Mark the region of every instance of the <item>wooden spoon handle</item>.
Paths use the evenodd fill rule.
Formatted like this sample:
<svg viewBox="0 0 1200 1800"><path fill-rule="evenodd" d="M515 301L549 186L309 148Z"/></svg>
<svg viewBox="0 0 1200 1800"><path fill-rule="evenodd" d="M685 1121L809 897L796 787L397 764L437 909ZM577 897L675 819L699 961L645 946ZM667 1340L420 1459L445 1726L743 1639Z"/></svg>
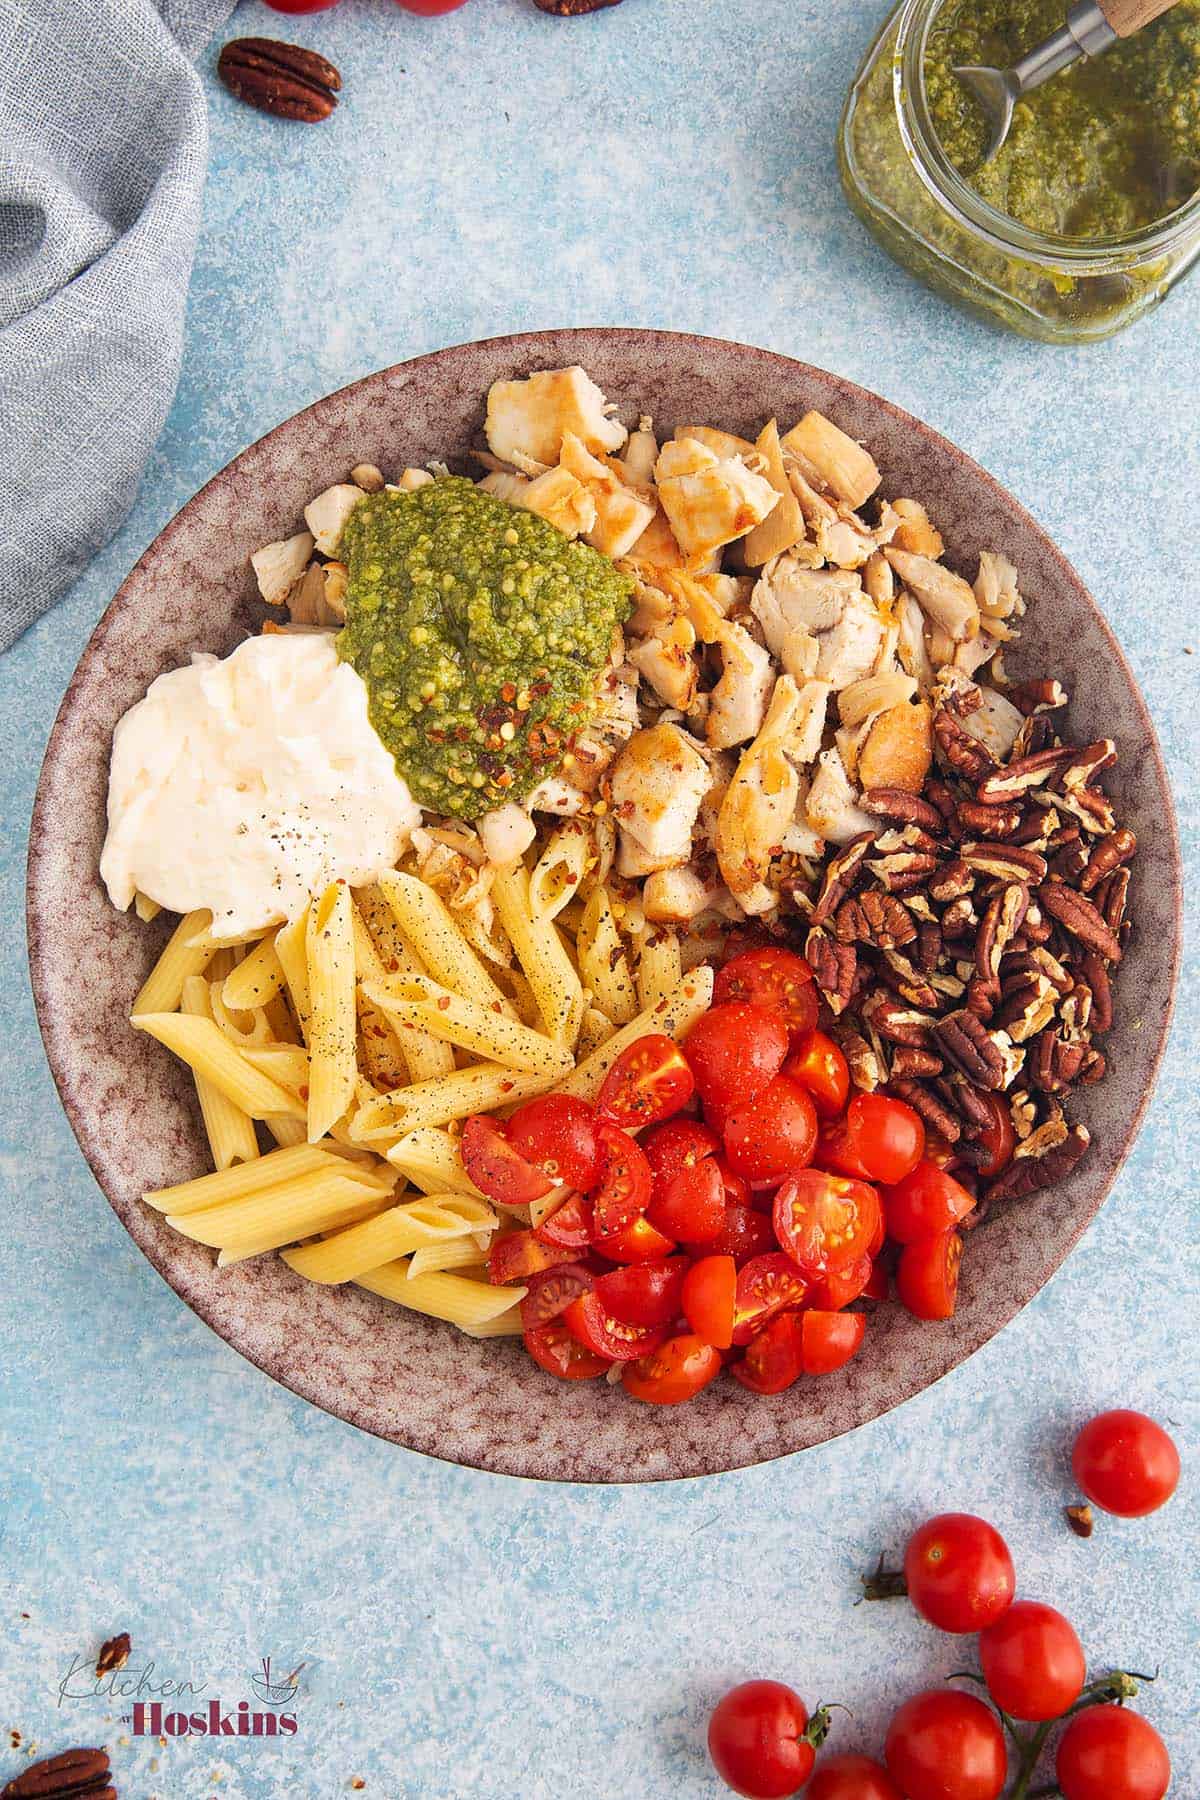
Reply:
<svg viewBox="0 0 1200 1800"><path fill-rule="evenodd" d="M1102 11L1118 37L1128 37L1170 9L1177 0L1098 0Z"/></svg>

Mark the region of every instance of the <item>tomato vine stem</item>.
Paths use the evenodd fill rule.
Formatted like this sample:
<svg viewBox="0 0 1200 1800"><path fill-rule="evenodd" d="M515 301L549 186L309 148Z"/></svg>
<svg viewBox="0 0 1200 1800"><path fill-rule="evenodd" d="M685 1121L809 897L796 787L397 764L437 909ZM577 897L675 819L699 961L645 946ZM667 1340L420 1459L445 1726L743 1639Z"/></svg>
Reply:
<svg viewBox="0 0 1200 1800"><path fill-rule="evenodd" d="M863 1591L856 1605L863 1600L874 1601L906 1597L908 1592L906 1581L902 1570L886 1568L885 1555L881 1552L875 1570L859 1578Z"/></svg>

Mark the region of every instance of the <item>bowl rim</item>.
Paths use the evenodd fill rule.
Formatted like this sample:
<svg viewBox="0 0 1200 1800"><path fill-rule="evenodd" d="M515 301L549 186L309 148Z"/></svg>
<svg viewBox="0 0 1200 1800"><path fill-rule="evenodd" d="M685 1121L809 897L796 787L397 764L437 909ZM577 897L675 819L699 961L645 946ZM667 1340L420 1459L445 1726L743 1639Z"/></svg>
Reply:
<svg viewBox="0 0 1200 1800"><path fill-rule="evenodd" d="M53 1012L51 958L39 902L41 885L51 854L47 813L51 772L69 732L91 660L136 601L130 591L140 574L171 553L175 537L203 497L234 482L239 466L275 438L345 397L400 376L417 381L424 372L485 351L526 363L543 346L561 364L565 352L583 365L598 339L628 349L668 342L702 348L787 370L800 382L812 376L831 382L967 467L974 483L998 498L1036 536L1056 574L1087 601L1134 704L1145 735L1153 776L1166 804L1160 817L1170 875L1172 932L1165 1005L1142 1091L1133 1109L1119 1154L1083 1217L1074 1219L1056 1243L1054 1261L1030 1292L971 1334L966 1347L955 1345L937 1373L917 1387L901 1391L879 1409L807 1443L668 1473L610 1478L570 1472L527 1472L486 1459L414 1444L347 1409L335 1410L307 1391L299 1374L293 1379L226 1336L170 1264L164 1266L134 1239L152 1269L216 1338L282 1388L360 1431L430 1460L516 1479L585 1486L635 1486L704 1478L764 1465L837 1440L883 1417L945 1379L1014 1320L1058 1272L1103 1207L1141 1131L1170 1036L1182 958L1183 870L1176 810L1167 769L1150 711L1130 664L1103 611L1063 551L1025 506L967 452L916 416L869 388L785 353L705 334L645 327L574 326L506 334L458 342L370 372L318 398L261 433L204 482L169 519L134 562L88 636L58 708L46 744L30 821L26 874L26 935L35 1014L55 1089L84 1158L123 1229L130 1232L112 1192L104 1134L67 1079L64 1066L67 1036Z"/></svg>

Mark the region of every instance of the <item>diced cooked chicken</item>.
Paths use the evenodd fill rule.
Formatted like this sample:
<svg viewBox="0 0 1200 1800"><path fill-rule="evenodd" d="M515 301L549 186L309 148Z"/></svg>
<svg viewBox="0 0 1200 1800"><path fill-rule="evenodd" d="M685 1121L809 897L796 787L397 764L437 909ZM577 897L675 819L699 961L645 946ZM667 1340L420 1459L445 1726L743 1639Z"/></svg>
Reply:
<svg viewBox="0 0 1200 1800"><path fill-rule="evenodd" d="M493 470L477 483L481 491L487 492L514 505L523 505L523 496L528 490L531 484L530 479L523 475L504 470Z"/></svg>
<svg viewBox="0 0 1200 1800"><path fill-rule="evenodd" d="M885 624L879 610L863 591L848 595L839 623L818 638L819 652L816 676L829 682L838 690L869 673L875 665L884 636Z"/></svg>
<svg viewBox="0 0 1200 1800"><path fill-rule="evenodd" d="M825 840L843 845L862 832L876 830L879 823L857 805L857 794L850 782L836 747L822 753L807 797L805 809L808 822Z"/></svg>
<svg viewBox="0 0 1200 1800"><path fill-rule="evenodd" d="M954 650L953 663L956 668L973 677L977 675L980 668L990 660L1000 646L996 638L981 631L977 637L966 642L957 644Z"/></svg>
<svg viewBox="0 0 1200 1800"><path fill-rule="evenodd" d="M916 679L920 692L925 693L932 687L935 675L925 638L924 616L915 598L907 594L902 594L896 612L898 628L897 656L902 668Z"/></svg>
<svg viewBox="0 0 1200 1800"><path fill-rule="evenodd" d="M1007 759L1025 718L1014 705L998 690L986 686L980 688L981 704L976 710L964 716L962 722L967 731L986 745L999 760Z"/></svg>
<svg viewBox="0 0 1200 1800"><path fill-rule="evenodd" d="M698 875L689 867L678 867L651 873L646 879L642 892L642 906L647 919L656 923L684 924L690 922L710 904L710 891Z"/></svg>
<svg viewBox="0 0 1200 1800"><path fill-rule="evenodd" d="M653 421L644 415L639 421L638 429L629 436L621 459L627 481L630 485L641 488L650 488L653 483L653 472L659 449L658 443L653 430Z"/></svg>
<svg viewBox="0 0 1200 1800"><path fill-rule="evenodd" d="M270 543L252 554L250 560L262 599L269 605L282 605L291 589L304 575L315 546L313 534L306 530L287 539Z"/></svg>
<svg viewBox="0 0 1200 1800"><path fill-rule="evenodd" d="M879 787L896 788L919 795L932 761L932 717L930 709L922 700L913 704L905 701L890 706L875 717L868 736L859 753L857 779L863 790Z"/></svg>
<svg viewBox="0 0 1200 1800"><path fill-rule="evenodd" d="M752 569L762 566L778 555L790 549L806 535L806 525L801 507L788 479L783 460L777 423L773 418L758 437L756 448L764 463L763 472L781 498L768 516L746 536L742 548L746 565Z"/></svg>
<svg viewBox="0 0 1200 1800"><path fill-rule="evenodd" d="M887 535L869 529L861 521L854 518L839 517L833 521L820 522L816 529L816 547L828 563L839 569L856 570L865 566Z"/></svg>
<svg viewBox="0 0 1200 1800"><path fill-rule="evenodd" d="M685 425L676 428L673 435L676 441L691 440L703 444L721 459L752 458L756 453L756 446L748 439L715 427Z"/></svg>
<svg viewBox="0 0 1200 1800"><path fill-rule="evenodd" d="M790 675L779 676L761 732L741 758L722 799L716 825L715 846L719 867L731 894L746 914L759 915L774 909L779 898L765 882L772 856L780 847L789 826L793 823L800 787L798 774L789 755L801 706L800 692Z"/></svg>
<svg viewBox="0 0 1200 1800"><path fill-rule="evenodd" d="M364 496L363 490L353 484L337 483L326 489L304 508L305 521L315 540L317 549L326 555L333 556L337 553L345 523L353 509Z"/></svg>
<svg viewBox="0 0 1200 1800"><path fill-rule="evenodd" d="M915 596L929 618L955 642L965 642L978 634L980 616L975 594L966 581L930 558L890 546L884 551L887 559L906 586Z"/></svg>
<svg viewBox="0 0 1200 1800"><path fill-rule="evenodd" d="M825 729L829 698L833 690L829 683L812 678L799 686L799 702L792 726L790 753L799 764L810 764L815 761L820 751Z"/></svg>
<svg viewBox="0 0 1200 1800"><path fill-rule="evenodd" d="M834 744L847 776L853 785L857 780L860 753L870 732L873 721L868 719L852 727L842 726L834 732Z"/></svg>
<svg viewBox="0 0 1200 1800"><path fill-rule="evenodd" d="M611 767L611 805L620 828L619 872L626 875L646 874L689 862L693 827L710 780L709 766L699 751L675 725L662 724L635 732Z"/></svg>
<svg viewBox="0 0 1200 1800"><path fill-rule="evenodd" d="M866 676L842 689L838 696L839 717L844 725L855 726L867 719L910 700L914 697L917 687L915 680L906 674L893 672Z"/></svg>
<svg viewBox="0 0 1200 1800"><path fill-rule="evenodd" d="M590 452L615 453L625 444L627 432L610 414L603 393L580 366L560 370L535 372L525 379L493 382L488 397L485 430L490 449L497 457L520 468L522 458L550 466L558 462L565 433L573 433Z"/></svg>
<svg viewBox="0 0 1200 1800"><path fill-rule="evenodd" d="M817 411L809 411L782 441L783 452L796 454L815 469L824 486L846 504L856 508L864 503L879 485L881 477L874 460L861 445Z"/></svg>
<svg viewBox="0 0 1200 1800"><path fill-rule="evenodd" d="M324 564L315 561L309 565L302 580L295 585L288 598L288 611L292 623L327 627L345 621L345 596L348 574L346 564L332 561Z"/></svg>
<svg viewBox="0 0 1200 1800"><path fill-rule="evenodd" d="M670 441L660 452L655 468L658 495L675 538L690 562L744 535L768 515L781 498L771 483L737 458L722 458L694 437Z"/></svg>
<svg viewBox="0 0 1200 1800"><path fill-rule="evenodd" d="M706 741L714 749L730 748L753 738L760 730L776 675L771 656L741 625L726 621L719 643L723 664L722 675L712 690L705 730Z"/></svg>
<svg viewBox="0 0 1200 1800"><path fill-rule="evenodd" d="M531 481L515 496L514 503L526 510L538 514L570 538L590 533L596 525L597 515L596 503L588 488L566 469L560 466L548 470Z"/></svg>
<svg viewBox="0 0 1200 1800"><path fill-rule="evenodd" d="M594 502L596 523L583 534L593 547L615 560L629 553L655 516L655 506L635 493L617 474L614 467L593 456L573 433L564 433L560 465L585 487Z"/></svg>
<svg viewBox="0 0 1200 1800"><path fill-rule="evenodd" d="M790 556L783 556L755 583L750 608L761 624L769 646L776 655L781 654L783 638L787 630L800 627L814 635L827 631L840 622L847 599L861 590L861 582L854 573L835 570L810 570Z"/></svg>
<svg viewBox="0 0 1200 1800"><path fill-rule="evenodd" d="M515 803L510 802L482 815L477 824L479 837L489 862L504 867L523 855L536 836L536 828L528 811Z"/></svg>
<svg viewBox="0 0 1200 1800"><path fill-rule="evenodd" d="M412 492L421 487L431 484L434 479L433 474L428 469L409 467L403 471L396 486L399 491Z"/></svg>
<svg viewBox="0 0 1200 1800"><path fill-rule="evenodd" d="M577 816L588 809L588 796L583 790L558 776L551 776L543 780L527 797L525 805L532 812L544 812L565 817Z"/></svg>
<svg viewBox="0 0 1200 1800"><path fill-rule="evenodd" d="M1023 603L1019 594L1017 569L1008 558L998 552L984 551L980 553L978 573L974 585L974 592L982 614L993 619L1008 619L1016 612L1023 611Z"/></svg>
<svg viewBox="0 0 1200 1800"><path fill-rule="evenodd" d="M693 654L697 635L689 619L681 614L673 614L666 621L652 625L652 635L630 641L627 659L645 678L663 703L686 713L696 698L699 670Z"/></svg>
<svg viewBox="0 0 1200 1800"><path fill-rule="evenodd" d="M637 672L626 663L612 662L597 680L593 716L573 739L563 759L563 774L587 793L593 792L619 750L628 740L638 725Z"/></svg>
<svg viewBox="0 0 1200 1800"><path fill-rule="evenodd" d="M892 541L901 550L935 559L940 558L944 550L944 543L940 534L933 526L923 505L914 499L901 498L891 504L900 522Z"/></svg>
<svg viewBox="0 0 1200 1800"><path fill-rule="evenodd" d="M882 606L891 602L895 594L895 578L893 570L880 549L876 550L868 559L862 570L861 579L865 589L874 602Z"/></svg>

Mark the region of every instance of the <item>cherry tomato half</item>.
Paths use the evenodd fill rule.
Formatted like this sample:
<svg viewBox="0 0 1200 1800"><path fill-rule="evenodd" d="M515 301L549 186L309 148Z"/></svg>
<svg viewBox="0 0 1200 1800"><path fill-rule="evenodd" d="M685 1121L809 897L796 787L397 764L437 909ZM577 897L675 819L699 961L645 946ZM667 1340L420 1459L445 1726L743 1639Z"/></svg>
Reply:
<svg viewBox="0 0 1200 1800"><path fill-rule="evenodd" d="M489 1198L507 1206L526 1205L551 1191L557 1183L517 1151L510 1142L505 1127L489 1115L477 1114L466 1118L460 1143L464 1170L477 1188Z"/></svg>
<svg viewBox="0 0 1200 1800"><path fill-rule="evenodd" d="M709 1248L710 1252L731 1255L739 1270L751 1260L777 1250L777 1241L769 1218L747 1206L734 1203L727 1206L725 1220L721 1233Z"/></svg>
<svg viewBox="0 0 1200 1800"><path fill-rule="evenodd" d="M1086 1708L1069 1723L1056 1752L1056 1778L1065 1800L1162 1800L1170 1784L1171 1764L1167 1749L1157 1731L1142 1716L1114 1704Z"/></svg>
<svg viewBox="0 0 1200 1800"><path fill-rule="evenodd" d="M904 1573L909 1598L916 1611L931 1624L945 1632L962 1634L980 1631L995 1623L1011 1606L1016 1588L1013 1560L1004 1539L988 1522L968 1514L950 1513L932 1517L912 1535L905 1550Z"/></svg>
<svg viewBox="0 0 1200 1800"><path fill-rule="evenodd" d="M573 1249L548 1244L538 1239L531 1230L522 1229L497 1239L493 1244L488 1256L488 1277L491 1284L500 1285L522 1280L573 1260Z"/></svg>
<svg viewBox="0 0 1200 1800"><path fill-rule="evenodd" d="M902 1796L882 1765L861 1754L841 1754L832 1756L823 1756L806 1792L806 1800L904 1800Z"/></svg>
<svg viewBox="0 0 1200 1800"><path fill-rule="evenodd" d="M809 1091L783 1074L772 1079L754 1100L730 1112L724 1126L725 1153L731 1168L755 1189L771 1189L811 1161L817 1138L817 1114Z"/></svg>
<svg viewBox="0 0 1200 1800"><path fill-rule="evenodd" d="M637 1218L620 1232L596 1243L595 1248L606 1260L620 1264L640 1263L659 1260L669 1255L675 1248L675 1244L652 1226L644 1216Z"/></svg>
<svg viewBox="0 0 1200 1800"><path fill-rule="evenodd" d="M1121 1517L1143 1517L1165 1504L1174 1493L1180 1476L1180 1457L1174 1442L1154 1420L1136 1411L1119 1409L1096 1416L1080 1430L1072 1452L1072 1470L1086 1497L1103 1510Z"/></svg>
<svg viewBox="0 0 1200 1800"><path fill-rule="evenodd" d="M783 1070L786 1075L800 1083L811 1095L818 1114L823 1118L837 1118L846 1106L850 1079L847 1061L839 1046L823 1032L813 1029L801 1034Z"/></svg>
<svg viewBox="0 0 1200 1800"><path fill-rule="evenodd" d="M664 1188L659 1187L647 1210L647 1217L654 1226L675 1240L686 1244L707 1245L718 1236L724 1223L726 1210L725 1187L716 1158L706 1157L692 1169L679 1172Z"/></svg>
<svg viewBox="0 0 1200 1800"><path fill-rule="evenodd" d="M570 1096L551 1094L528 1101L514 1112L507 1125L508 1138L514 1150L549 1176L552 1185L564 1184L575 1189L587 1191L596 1186L600 1172L595 1110L585 1101Z"/></svg>
<svg viewBox="0 0 1200 1800"><path fill-rule="evenodd" d="M526 1331L534 1330L560 1315L572 1302L591 1289L595 1279L583 1263L569 1262L529 1277L529 1290L521 1302L520 1310L522 1323Z"/></svg>
<svg viewBox="0 0 1200 1800"><path fill-rule="evenodd" d="M608 1359L590 1352L575 1339L563 1324L559 1317L544 1325L524 1333L525 1346L529 1354L543 1369L561 1379L578 1380L593 1379L605 1373L611 1365Z"/></svg>
<svg viewBox="0 0 1200 1800"><path fill-rule="evenodd" d="M600 1161L600 1186L593 1199L597 1243L602 1245L632 1225L645 1211L651 1196L652 1182L650 1167L638 1145L627 1133L605 1121L600 1121L596 1127Z"/></svg>
<svg viewBox="0 0 1200 1800"><path fill-rule="evenodd" d="M816 1025L819 1009L819 998L810 967L800 956L780 946L767 945L746 950L733 957L718 971L714 986L714 1003L742 1000L776 1012L793 1035L809 1031Z"/></svg>
<svg viewBox="0 0 1200 1800"><path fill-rule="evenodd" d="M595 1233L594 1212L590 1201L580 1194L572 1194L550 1215L535 1228L535 1236L543 1243L573 1250L586 1248L592 1243Z"/></svg>
<svg viewBox="0 0 1200 1800"><path fill-rule="evenodd" d="M722 1362L718 1351L693 1334L681 1334L668 1339L651 1352L623 1368L621 1377L624 1388L632 1397L652 1404L665 1405L679 1404L693 1397L712 1381L721 1370Z"/></svg>
<svg viewBox="0 0 1200 1800"><path fill-rule="evenodd" d="M731 1373L738 1382L752 1392L767 1395L779 1393L791 1386L804 1371L801 1314L794 1312L783 1312L771 1319L750 1341L743 1361L732 1364Z"/></svg>
<svg viewBox="0 0 1200 1800"><path fill-rule="evenodd" d="M871 1179L890 1184L900 1181L916 1167L924 1151L925 1129L921 1116L908 1104L882 1093L855 1093L850 1102L845 1116L849 1144Z"/></svg>
<svg viewBox="0 0 1200 1800"><path fill-rule="evenodd" d="M831 1373L842 1367L856 1355L865 1340L867 1321L864 1314L806 1309L801 1315L803 1372L810 1376Z"/></svg>
<svg viewBox="0 0 1200 1800"><path fill-rule="evenodd" d="M633 1042L617 1057L604 1079L596 1102L600 1117L632 1131L669 1118L687 1104L695 1090L695 1077L681 1049L671 1038L661 1033L652 1033Z"/></svg>
<svg viewBox="0 0 1200 1800"><path fill-rule="evenodd" d="M817 1166L859 1180L870 1179L868 1171L849 1135L847 1120L843 1118L827 1120L822 1123L813 1159Z"/></svg>
<svg viewBox="0 0 1200 1800"><path fill-rule="evenodd" d="M964 1186L932 1162L923 1160L900 1182L884 1189L882 1197L886 1215L887 1235L897 1243L906 1244L950 1230L974 1208L975 1200Z"/></svg>
<svg viewBox="0 0 1200 1800"><path fill-rule="evenodd" d="M807 1736L809 1717L806 1706L794 1690L776 1681L760 1680L743 1683L725 1695L711 1714L708 1731L708 1751L718 1775L733 1791L752 1800L776 1800L792 1795L805 1783L814 1766L815 1750Z"/></svg>
<svg viewBox="0 0 1200 1800"><path fill-rule="evenodd" d="M627 1324L609 1314L599 1296L594 1291L585 1294L571 1303L562 1315L563 1322L569 1332L588 1350L610 1362L632 1361L657 1347L665 1335L665 1330Z"/></svg>
<svg viewBox="0 0 1200 1800"><path fill-rule="evenodd" d="M1015 1132L1009 1106L1001 1096L991 1091L977 1090L978 1096L986 1106L990 1116L988 1124L983 1127L974 1142L986 1152L986 1160L976 1165L978 1175L985 1180L993 1179L1011 1160L1015 1144Z"/></svg>
<svg viewBox="0 0 1200 1800"><path fill-rule="evenodd" d="M775 1014L745 1002L729 1002L712 1007L694 1023L682 1046L694 1074L696 1086L704 1103L726 1111L749 1103L779 1071L787 1055L789 1039L786 1027Z"/></svg>
<svg viewBox="0 0 1200 1800"><path fill-rule="evenodd" d="M998 1800L1006 1778L1007 1756L1002 1726L992 1711L976 1697L952 1689L932 1689L919 1693L899 1708L890 1723L884 1744L887 1770L908 1800Z"/></svg>
<svg viewBox="0 0 1200 1800"><path fill-rule="evenodd" d="M807 1303L811 1307L830 1313L837 1313L863 1294L869 1292L874 1266L869 1255L865 1255L843 1268L830 1270L811 1283Z"/></svg>
<svg viewBox="0 0 1200 1800"><path fill-rule="evenodd" d="M896 1273L897 1294L902 1303L917 1319L942 1320L952 1317L955 1309L963 1238L956 1231L947 1231L904 1246Z"/></svg>
<svg viewBox="0 0 1200 1800"><path fill-rule="evenodd" d="M736 1292L737 1270L733 1257L727 1254L713 1254L701 1258L693 1264L684 1277L682 1288L682 1311L694 1333L705 1342L719 1349L728 1349L732 1344Z"/></svg>
<svg viewBox="0 0 1200 1800"><path fill-rule="evenodd" d="M755 1257L739 1270L736 1288L733 1339L734 1345L746 1345L770 1318L783 1310L801 1306L807 1294L807 1283L795 1265L787 1256L774 1252Z"/></svg>
<svg viewBox="0 0 1200 1800"><path fill-rule="evenodd" d="M784 1184L776 1194L772 1218L778 1242L809 1281L826 1275L830 1270L849 1267L863 1258L876 1233L880 1204L876 1190L869 1184L811 1169L802 1169Z"/></svg>
<svg viewBox="0 0 1200 1800"><path fill-rule="evenodd" d="M705 1124L691 1118L673 1118L649 1129L639 1141L651 1168L656 1192L663 1191L673 1178L680 1173L693 1170L702 1160L717 1153L722 1148L719 1136Z"/></svg>
<svg viewBox="0 0 1200 1800"><path fill-rule="evenodd" d="M1073 1706L1082 1691L1086 1677L1085 1657L1079 1639L1069 1621L1055 1609L1037 1602L1016 1599L997 1621L980 1633L978 1646L981 1666L988 1690L998 1707L1017 1720L1035 1722L1056 1719Z"/></svg>
<svg viewBox="0 0 1200 1800"><path fill-rule="evenodd" d="M595 1291L605 1310L614 1318L626 1324L650 1328L668 1326L679 1317L685 1276L688 1271L687 1260L681 1256L616 1268L595 1278Z"/></svg>

